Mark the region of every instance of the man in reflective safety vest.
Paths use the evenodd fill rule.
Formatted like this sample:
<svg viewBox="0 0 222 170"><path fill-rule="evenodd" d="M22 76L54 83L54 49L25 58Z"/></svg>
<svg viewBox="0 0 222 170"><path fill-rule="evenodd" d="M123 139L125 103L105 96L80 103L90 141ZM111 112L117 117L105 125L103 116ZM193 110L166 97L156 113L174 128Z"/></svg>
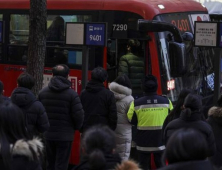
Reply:
<svg viewBox="0 0 222 170"><path fill-rule="evenodd" d="M140 164L142 169L146 170L150 169L151 165L151 153L153 153L156 167L158 168L162 166L161 159L162 154L165 147L163 143L161 134L162 128L164 121L170 110L174 109L173 108L171 101L167 98L163 96L157 95L157 88L158 86L156 77L152 75L148 75L142 79L141 86L144 92L144 96L135 100L131 105L127 114L129 120L133 125L137 126L137 133L136 142L138 154L138 160Z"/></svg>

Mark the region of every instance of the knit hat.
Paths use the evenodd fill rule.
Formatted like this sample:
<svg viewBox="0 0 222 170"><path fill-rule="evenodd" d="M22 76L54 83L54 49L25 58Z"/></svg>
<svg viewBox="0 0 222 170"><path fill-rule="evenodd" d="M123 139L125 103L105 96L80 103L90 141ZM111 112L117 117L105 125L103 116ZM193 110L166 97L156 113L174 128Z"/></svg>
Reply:
<svg viewBox="0 0 222 170"><path fill-rule="evenodd" d="M102 82L106 81L108 77L107 71L101 67L96 67L98 68L93 69L91 73L91 79L94 80Z"/></svg>
<svg viewBox="0 0 222 170"><path fill-rule="evenodd" d="M199 96L195 94L189 94L185 99L184 104L185 108L189 108L193 111L198 110L200 110L202 106L202 101L200 97L201 96Z"/></svg>
<svg viewBox="0 0 222 170"><path fill-rule="evenodd" d="M156 92L158 87L157 80L155 76L151 75L148 75L144 77L141 81L142 90L145 92Z"/></svg>
<svg viewBox="0 0 222 170"><path fill-rule="evenodd" d="M129 88L132 89L132 86L130 80L126 74L124 74L119 76L113 81L121 85Z"/></svg>

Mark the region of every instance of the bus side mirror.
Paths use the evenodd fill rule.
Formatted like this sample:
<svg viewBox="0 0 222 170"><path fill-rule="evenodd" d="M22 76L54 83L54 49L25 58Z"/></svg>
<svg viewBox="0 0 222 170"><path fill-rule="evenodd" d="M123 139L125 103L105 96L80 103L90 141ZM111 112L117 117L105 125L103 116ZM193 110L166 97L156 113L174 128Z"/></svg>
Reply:
<svg viewBox="0 0 222 170"><path fill-rule="evenodd" d="M185 74L186 72L186 53L185 44L183 43L173 42L169 42L169 52L170 68L171 76L174 77L179 77Z"/></svg>

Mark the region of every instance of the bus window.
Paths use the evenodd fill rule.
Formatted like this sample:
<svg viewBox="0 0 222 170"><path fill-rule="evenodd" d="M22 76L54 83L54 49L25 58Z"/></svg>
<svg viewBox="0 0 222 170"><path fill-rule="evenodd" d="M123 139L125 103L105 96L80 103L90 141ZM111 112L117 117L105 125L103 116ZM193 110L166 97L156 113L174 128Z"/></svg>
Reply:
<svg viewBox="0 0 222 170"><path fill-rule="evenodd" d="M28 40L29 32L29 15L16 14L12 14L10 17L10 44L27 44Z"/></svg>
<svg viewBox="0 0 222 170"><path fill-rule="evenodd" d="M8 54L8 60L11 61L21 61L26 62L27 58L27 54L28 48L27 44L28 40L29 32L29 15L21 14L14 14L10 15L10 29L9 40L9 44L8 49L9 47Z"/></svg>
<svg viewBox="0 0 222 170"><path fill-rule="evenodd" d="M46 65L52 65L60 63L61 64L66 64L70 66L75 68L80 68L82 64L82 54L81 47L71 47L67 48L65 44L65 30L66 22L88 22L92 21L92 16L88 15L48 15L47 20L47 34L46 38L47 44ZM92 58L88 59L92 61Z"/></svg>

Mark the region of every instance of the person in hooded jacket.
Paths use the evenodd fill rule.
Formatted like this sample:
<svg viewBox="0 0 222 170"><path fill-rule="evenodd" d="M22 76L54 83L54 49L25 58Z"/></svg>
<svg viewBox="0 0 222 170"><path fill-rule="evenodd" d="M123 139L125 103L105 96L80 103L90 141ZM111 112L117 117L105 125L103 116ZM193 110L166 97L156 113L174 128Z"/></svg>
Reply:
<svg viewBox="0 0 222 170"><path fill-rule="evenodd" d="M41 102L39 102L34 94L31 90L33 87L35 83L33 76L25 72L21 74L20 74L18 78L17 79L17 85L18 87L14 89L11 95L11 101L22 109L24 114L28 131L30 133L35 136L38 136L40 132L41 133L45 132L49 127L49 123L47 115L45 111L45 109Z"/></svg>
<svg viewBox="0 0 222 170"><path fill-rule="evenodd" d="M109 128L108 126L104 125L96 125L86 130L83 136L82 142L83 158L80 164L72 170L109 170L114 169L117 165L121 163L121 158L120 158L118 153L115 152L116 143L115 139L115 135L114 131Z"/></svg>
<svg viewBox="0 0 222 170"><path fill-rule="evenodd" d="M80 96L84 111L85 111L85 117L83 125L81 132L83 132L90 127L94 125L101 124L109 126L112 130L115 130L117 125L117 112L114 94L108 88L107 90L103 84L107 79L108 77L106 70L101 67L96 67L98 68L93 69L91 73L91 79L87 84L84 90L82 91Z"/></svg>
<svg viewBox="0 0 222 170"><path fill-rule="evenodd" d="M213 155L210 159L213 164L214 165L219 168L220 167L222 167L222 144L221 146L222 142L222 97L221 95L217 102L217 106L214 106L209 109L208 113L208 117L207 121L210 125L212 128L214 134L216 145L216 150L215 155Z"/></svg>
<svg viewBox="0 0 222 170"><path fill-rule="evenodd" d="M185 98L184 105L184 109L181 113L180 117L179 118L172 121L167 125L163 133L164 133L163 137L166 145L171 135L177 130L183 128L193 128L199 131L204 135L208 145L208 149L207 156L209 157L214 155L216 150L215 140L214 135L212 129L208 123L202 120L202 115L203 115L201 111L202 106L202 102L199 96L195 94L190 94ZM191 143L190 143L191 145L193 144Z"/></svg>
<svg viewBox="0 0 222 170"><path fill-rule="evenodd" d="M0 116L0 169L3 170L42 170L41 163L42 158L43 154L43 143L37 138L33 138L31 134L27 132L26 127L24 115L21 109L10 101L4 101L0 106L0 111L1 109Z"/></svg>
<svg viewBox="0 0 222 170"><path fill-rule="evenodd" d="M82 125L84 117L84 111L80 99L78 95L71 87L71 83L68 79L69 71L69 67L63 64L55 65L52 70L53 76L50 81L48 85L39 92L39 99L43 104L46 110L50 124L50 128L44 133L44 135L46 142L46 149L47 159L48 163L47 170L66 170L68 167L69 159L75 130L79 130Z"/></svg>
<svg viewBox="0 0 222 170"><path fill-rule="evenodd" d="M131 96L132 94L132 90L131 83L127 75L123 75L119 76L109 85L109 89L113 92L116 100L117 111L118 119L117 123L117 127L115 131L116 135L116 140L117 144L116 148L116 152L120 154L122 160L128 160L129 158L131 146L132 134L131 129L131 125L128 120L127 115L127 113L129 109L131 102L135 99Z"/></svg>
<svg viewBox="0 0 222 170"><path fill-rule="evenodd" d="M166 144L166 149L163 155L163 162L168 162L168 165L158 170L213 170L214 168L208 159L207 160L208 154L208 145L205 138L201 132L197 130L190 128L181 128L183 129L176 130L169 139L167 145Z"/></svg>

